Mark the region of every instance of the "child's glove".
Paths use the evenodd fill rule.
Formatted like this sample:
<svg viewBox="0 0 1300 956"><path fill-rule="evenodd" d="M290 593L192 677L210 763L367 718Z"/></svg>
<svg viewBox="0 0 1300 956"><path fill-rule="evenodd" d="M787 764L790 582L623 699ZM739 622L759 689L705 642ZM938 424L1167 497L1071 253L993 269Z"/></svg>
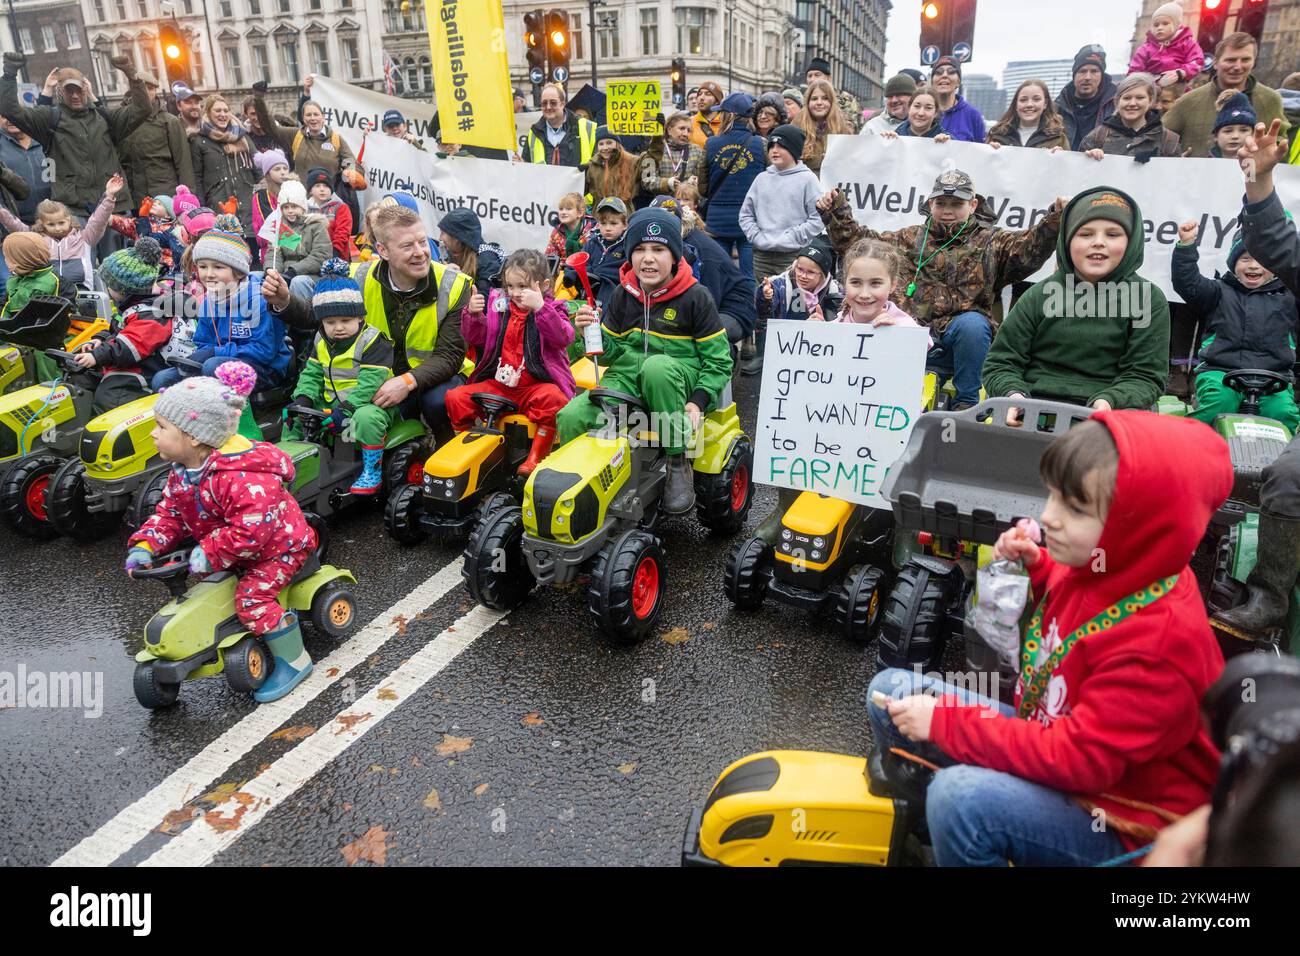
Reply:
<svg viewBox="0 0 1300 956"><path fill-rule="evenodd" d="M341 407L336 407L331 410L329 419L326 423L327 427L333 432L337 434L342 433L349 418Z"/></svg>
<svg viewBox="0 0 1300 956"><path fill-rule="evenodd" d="M195 547L191 553L189 561L189 565L191 573L198 574L204 574L209 573L212 569L204 551L201 547Z"/></svg>
<svg viewBox="0 0 1300 956"><path fill-rule="evenodd" d="M151 567L153 563L153 553L147 548L136 544L128 551L123 569L129 574L135 569Z"/></svg>

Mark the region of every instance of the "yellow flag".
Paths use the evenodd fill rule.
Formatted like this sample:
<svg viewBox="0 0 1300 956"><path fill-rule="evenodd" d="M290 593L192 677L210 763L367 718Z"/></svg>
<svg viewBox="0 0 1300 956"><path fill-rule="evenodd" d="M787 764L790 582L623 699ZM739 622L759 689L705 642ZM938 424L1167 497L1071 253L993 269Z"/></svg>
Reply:
<svg viewBox="0 0 1300 956"><path fill-rule="evenodd" d="M435 78L436 98L443 142L510 150L518 150L501 0L425 0Z"/></svg>

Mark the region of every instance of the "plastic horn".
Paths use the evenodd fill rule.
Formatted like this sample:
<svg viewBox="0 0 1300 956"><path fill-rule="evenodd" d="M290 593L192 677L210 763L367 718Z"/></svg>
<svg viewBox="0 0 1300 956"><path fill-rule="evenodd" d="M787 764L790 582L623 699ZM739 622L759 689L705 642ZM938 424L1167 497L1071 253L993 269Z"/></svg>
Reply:
<svg viewBox="0 0 1300 956"><path fill-rule="evenodd" d="M595 301L588 275L587 266L590 256L583 250L570 255L565 259L565 264L576 272L586 294L588 303L595 307Z"/></svg>

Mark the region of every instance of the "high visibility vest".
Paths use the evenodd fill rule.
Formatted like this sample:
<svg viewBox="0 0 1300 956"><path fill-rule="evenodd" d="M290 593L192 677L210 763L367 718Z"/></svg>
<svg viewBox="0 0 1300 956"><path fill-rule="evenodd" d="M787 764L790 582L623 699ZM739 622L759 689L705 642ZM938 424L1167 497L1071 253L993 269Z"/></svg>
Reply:
<svg viewBox="0 0 1300 956"><path fill-rule="evenodd" d="M325 403L331 404L338 400L347 401L350 394L357 384L360 368L359 360L382 333L371 325L363 325L359 335L345 352L335 355L330 353L323 334L317 333L314 344L315 359L323 366L323 396Z"/></svg>
<svg viewBox="0 0 1300 956"><path fill-rule="evenodd" d="M1300 165L1300 130L1293 130L1294 137L1291 143L1290 153L1288 163L1294 165Z"/></svg>
<svg viewBox="0 0 1300 956"><path fill-rule="evenodd" d="M597 126L595 122L578 117L578 125L580 145L580 152L579 165L588 165L595 151ZM530 130L528 140L531 152L531 162L541 164L546 163L550 145L544 138L539 138L534 131Z"/></svg>
<svg viewBox="0 0 1300 956"><path fill-rule="evenodd" d="M411 317L403 345L409 365L414 368L431 358L436 345L439 321L447 315L451 303L467 293L471 280L464 274L438 263L431 263L429 280L437 284L438 292L436 302L420 309ZM386 316L381 284L375 275L375 267L365 268L363 284L363 300L366 310L366 322L393 340ZM473 372L474 364L466 356L459 371L467 377Z"/></svg>

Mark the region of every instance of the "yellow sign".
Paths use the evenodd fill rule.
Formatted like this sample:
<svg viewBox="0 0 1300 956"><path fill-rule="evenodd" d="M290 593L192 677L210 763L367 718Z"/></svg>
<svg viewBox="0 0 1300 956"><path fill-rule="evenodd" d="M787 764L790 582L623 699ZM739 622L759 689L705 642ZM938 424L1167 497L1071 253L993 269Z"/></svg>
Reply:
<svg viewBox="0 0 1300 956"><path fill-rule="evenodd" d="M436 98L441 127L441 137L444 142L516 151L517 146L501 0L426 0L426 14L435 75Z"/></svg>
<svg viewBox="0 0 1300 956"><path fill-rule="evenodd" d="M662 91L659 81L610 81L607 85L606 119L608 127L612 133L623 135L652 135L660 132L660 126L656 118L662 111Z"/></svg>

